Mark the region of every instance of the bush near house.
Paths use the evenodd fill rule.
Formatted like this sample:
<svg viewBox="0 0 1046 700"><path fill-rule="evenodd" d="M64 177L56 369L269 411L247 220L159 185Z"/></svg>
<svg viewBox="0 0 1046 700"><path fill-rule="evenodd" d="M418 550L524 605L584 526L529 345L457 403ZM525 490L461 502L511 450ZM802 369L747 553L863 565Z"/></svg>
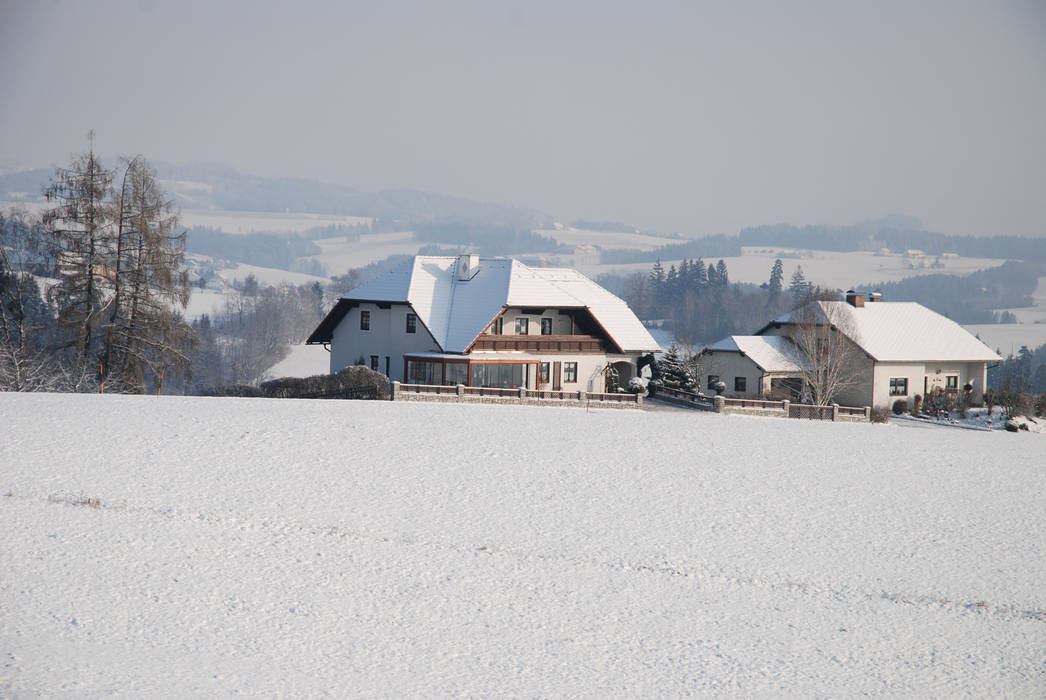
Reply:
<svg viewBox="0 0 1046 700"><path fill-rule="evenodd" d="M304 378L286 377L265 382L256 387L249 385L232 385L215 387L204 392L208 396L285 398L340 398L356 389L375 388L377 399L387 399L390 393L388 379L382 374L361 366L350 366L335 374L316 375Z"/></svg>

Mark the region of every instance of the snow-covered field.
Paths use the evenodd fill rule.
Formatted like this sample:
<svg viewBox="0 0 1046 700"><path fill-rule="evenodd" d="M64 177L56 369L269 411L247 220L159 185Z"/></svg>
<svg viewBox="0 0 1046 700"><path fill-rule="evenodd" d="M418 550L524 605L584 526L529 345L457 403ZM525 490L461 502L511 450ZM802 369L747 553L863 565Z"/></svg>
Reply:
<svg viewBox="0 0 1046 700"><path fill-rule="evenodd" d="M598 246L606 250L628 249L651 250L661 246L683 243L687 240L632 232L617 232L597 231L567 227L562 229L537 229L535 233L552 239L563 245L591 245Z"/></svg>
<svg viewBox="0 0 1046 700"><path fill-rule="evenodd" d="M307 345L301 344L290 346L288 356L272 367L265 375L269 378L296 377L305 377L330 373L330 354L324 347L317 345Z"/></svg>
<svg viewBox="0 0 1046 700"><path fill-rule="evenodd" d="M415 240L412 232L390 232L377 234L365 234L360 236L358 241L348 241L344 236L331 238L318 239L313 242L320 247L322 254L304 259L314 259L325 265L331 275L340 275L354 268L359 268L394 255L415 255L423 244Z"/></svg>
<svg viewBox="0 0 1046 700"><path fill-rule="evenodd" d="M0 394L0 696L414 696L747 696L1042 697L1046 691L1046 563L1044 442L1036 435L805 422L677 412L359 402Z"/></svg>
<svg viewBox="0 0 1046 700"><path fill-rule="evenodd" d="M782 257L785 284L788 284L797 266L801 266L806 279L821 285L845 289L858 285L894 281L919 275L940 273L960 275L1003 264L1006 260L983 258L950 258L941 260L942 268L929 267L936 259L932 256L921 259L911 259L895 254L883 256L867 252L803 251L804 257L788 257L789 251L776 249L745 247L742 256L724 258L731 281L758 284L768 281L775 258ZM652 263L602 264L592 269L594 275L609 272L650 272ZM680 260L661 260L666 270L672 265L679 266ZM907 265L925 263L926 267L909 268ZM707 258L705 262L717 262L719 258Z"/></svg>
<svg viewBox="0 0 1046 700"><path fill-rule="evenodd" d="M279 286L283 284L300 285L307 285L317 282L324 284L328 283L329 279L320 276L272 268L258 266L242 263L234 263L233 267L219 270L215 273L220 276L230 285L236 282L243 282L249 274L254 274L260 284L275 286Z"/></svg>
<svg viewBox="0 0 1046 700"><path fill-rule="evenodd" d="M991 324L965 325L965 329L977 336L987 345L994 350L998 350L1003 356L1015 355L1023 344L1032 349L1036 348L1046 343L1046 322L1041 323Z"/></svg>
<svg viewBox="0 0 1046 700"><path fill-rule="evenodd" d="M315 227L333 225L352 225L370 223L371 219L367 217L303 213L284 213L204 209L183 209L181 213L181 224L186 227L203 226L221 229L224 233L237 234L245 234L255 232L271 232L300 233Z"/></svg>

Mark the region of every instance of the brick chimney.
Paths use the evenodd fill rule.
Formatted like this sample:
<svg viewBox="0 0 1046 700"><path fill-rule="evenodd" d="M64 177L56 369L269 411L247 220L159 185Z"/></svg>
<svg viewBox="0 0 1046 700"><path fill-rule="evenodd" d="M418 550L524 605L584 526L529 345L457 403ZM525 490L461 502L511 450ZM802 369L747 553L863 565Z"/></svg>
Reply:
<svg viewBox="0 0 1046 700"><path fill-rule="evenodd" d="M870 293L867 302L869 303L878 302L882 302L882 293L877 291Z"/></svg>
<svg viewBox="0 0 1046 700"><path fill-rule="evenodd" d="M862 308L865 304L865 297L863 293L860 293L854 290L848 290L846 293L846 301L856 308Z"/></svg>

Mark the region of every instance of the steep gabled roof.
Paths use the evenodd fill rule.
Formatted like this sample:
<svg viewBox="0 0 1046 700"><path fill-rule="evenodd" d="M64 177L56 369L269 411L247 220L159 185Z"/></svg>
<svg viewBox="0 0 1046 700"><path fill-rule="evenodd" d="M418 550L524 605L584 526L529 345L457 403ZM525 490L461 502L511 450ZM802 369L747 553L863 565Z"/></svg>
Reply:
<svg viewBox="0 0 1046 700"><path fill-rule="evenodd" d="M729 336L707 347L705 351L738 352L748 357L761 369L765 372L800 372L801 368L796 363L794 359L797 355L795 347L791 340L785 336L756 336Z"/></svg>
<svg viewBox="0 0 1046 700"><path fill-rule="evenodd" d="M974 336L953 321L915 302L871 302L857 308L847 302L833 302L819 301L814 308L803 307L780 316L757 333L762 334L769 326L797 324L812 311L819 323L831 322L875 360L883 362L911 361L916 362L936 361L985 362L999 361L1003 359Z"/></svg>
<svg viewBox="0 0 1046 700"><path fill-rule="evenodd" d="M562 268L531 268L516 260L504 258L482 258L475 276L465 282L457 278L457 257L417 256L389 272L354 289L343 297L308 339L308 343L330 342L334 329L355 302L405 303L411 306L445 352L464 352L505 307L530 307L587 309L621 351L651 352L659 349L658 345L623 301L574 270Z"/></svg>

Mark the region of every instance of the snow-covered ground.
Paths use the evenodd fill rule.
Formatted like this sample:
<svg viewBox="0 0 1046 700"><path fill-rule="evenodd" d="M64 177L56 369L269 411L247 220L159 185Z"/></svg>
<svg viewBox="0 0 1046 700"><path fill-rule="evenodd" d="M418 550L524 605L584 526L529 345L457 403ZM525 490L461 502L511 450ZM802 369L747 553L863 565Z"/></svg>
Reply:
<svg viewBox="0 0 1046 700"><path fill-rule="evenodd" d="M273 232L300 233L315 227L333 225L353 225L370 223L371 219L366 217L304 213L285 213L204 209L183 209L180 213L181 224L186 227L203 226L221 229L224 233L237 234L245 234L255 232Z"/></svg>
<svg viewBox="0 0 1046 700"><path fill-rule="evenodd" d="M1046 322L1042 323L994 324L965 325L965 329L977 336L992 349L1000 352L1003 357L1016 354L1022 345L1034 349L1046 343Z"/></svg>
<svg viewBox="0 0 1046 700"><path fill-rule="evenodd" d="M327 284L330 280L320 276L240 263L234 263L232 267L220 270L215 273L221 276L229 286L236 282L243 282L249 274L254 274L260 284L275 286L279 286L283 284L300 285L307 285L317 282Z"/></svg>
<svg viewBox="0 0 1046 700"><path fill-rule="evenodd" d="M1042 436L777 420L685 412L329 401L0 394L0 695L9 696L442 696L747 696L1042 697L1046 691L1046 534L1042 526L1046 481Z"/></svg>
<svg viewBox="0 0 1046 700"><path fill-rule="evenodd" d="M326 374L330 372L330 354L323 346L299 344L290 347L288 355L282 360L271 368L266 374L267 378L298 377L308 377L320 374Z"/></svg>
<svg viewBox="0 0 1046 700"><path fill-rule="evenodd" d="M724 258L731 281L758 284L768 281L775 258L782 258L785 284L788 284L797 267L801 266L806 279L821 285L845 289L858 285L895 281L913 276L938 273L960 275L1003 264L1005 260L999 259L958 257L941 260L942 268L929 267L936 259L933 255L920 259L909 259L897 254L883 256L869 252L800 251L806 257L788 257L789 251L780 249L745 247L742 256ZM606 272L650 272L653 263L601 264L592 270L594 275ZM680 260L661 260L666 270L672 265L679 266ZM908 268L909 264L923 264L927 267ZM718 257L706 258L705 263L718 261Z"/></svg>

